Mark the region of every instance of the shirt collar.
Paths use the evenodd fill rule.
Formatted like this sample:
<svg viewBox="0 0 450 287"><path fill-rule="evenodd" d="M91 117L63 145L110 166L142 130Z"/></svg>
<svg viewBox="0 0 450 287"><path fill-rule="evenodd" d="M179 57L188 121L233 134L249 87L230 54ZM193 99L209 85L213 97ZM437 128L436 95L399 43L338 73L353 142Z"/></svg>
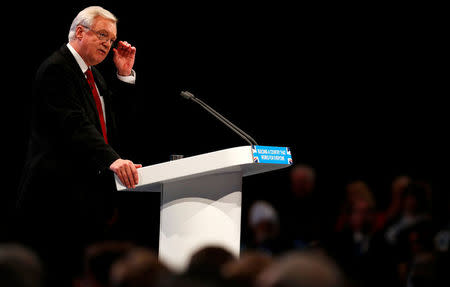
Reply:
<svg viewBox="0 0 450 287"><path fill-rule="evenodd" d="M67 43L67 46L70 51L74 57L83 73L83 74L89 69L89 65L88 67L85 62L75 49L69 44L71 43Z"/></svg>

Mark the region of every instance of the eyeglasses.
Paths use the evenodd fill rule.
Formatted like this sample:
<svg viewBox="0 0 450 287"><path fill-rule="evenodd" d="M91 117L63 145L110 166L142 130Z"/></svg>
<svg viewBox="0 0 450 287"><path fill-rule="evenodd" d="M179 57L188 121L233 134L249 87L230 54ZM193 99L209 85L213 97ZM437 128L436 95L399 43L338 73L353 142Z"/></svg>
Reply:
<svg viewBox="0 0 450 287"><path fill-rule="evenodd" d="M86 26L82 25L81 26L91 31L96 34L97 38L102 41L106 41L110 43L112 47L115 43L116 39L114 38L109 39L109 33L105 30L101 30L97 31L90 28Z"/></svg>

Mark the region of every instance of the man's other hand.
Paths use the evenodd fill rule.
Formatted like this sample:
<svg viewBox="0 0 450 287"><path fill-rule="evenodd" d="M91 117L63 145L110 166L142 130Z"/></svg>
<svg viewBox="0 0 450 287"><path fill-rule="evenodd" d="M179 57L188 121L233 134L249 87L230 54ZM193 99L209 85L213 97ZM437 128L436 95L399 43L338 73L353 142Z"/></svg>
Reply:
<svg viewBox="0 0 450 287"><path fill-rule="evenodd" d="M126 186L128 188L134 188L138 184L139 180L137 169L137 168L141 168L143 166L140 164L134 164L132 161L128 160L120 159L115 160L110 166L110 170L114 172L119 178L122 184Z"/></svg>

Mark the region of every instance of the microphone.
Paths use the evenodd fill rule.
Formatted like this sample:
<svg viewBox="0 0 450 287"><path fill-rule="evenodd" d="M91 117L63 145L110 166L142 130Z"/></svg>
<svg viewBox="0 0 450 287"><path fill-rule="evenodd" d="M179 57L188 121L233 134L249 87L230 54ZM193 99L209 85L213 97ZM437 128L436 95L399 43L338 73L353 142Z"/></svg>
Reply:
<svg viewBox="0 0 450 287"><path fill-rule="evenodd" d="M184 97L186 99L192 99L196 97L191 93L187 91L181 91L180 95Z"/></svg>
<svg viewBox="0 0 450 287"><path fill-rule="evenodd" d="M229 128L232 130L242 138L248 143L251 145L258 145L256 141L250 136L243 131L220 114L201 100L196 97L191 93L187 91L183 91L179 94L186 99L194 101L219 120Z"/></svg>

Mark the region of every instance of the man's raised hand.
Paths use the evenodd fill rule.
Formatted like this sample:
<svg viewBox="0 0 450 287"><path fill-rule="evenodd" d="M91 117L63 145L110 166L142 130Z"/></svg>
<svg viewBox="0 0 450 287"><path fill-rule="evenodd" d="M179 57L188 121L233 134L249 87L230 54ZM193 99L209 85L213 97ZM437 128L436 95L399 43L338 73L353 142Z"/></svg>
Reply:
<svg viewBox="0 0 450 287"><path fill-rule="evenodd" d="M113 54L114 52L113 60L115 64L118 71L119 75L124 76L130 76L135 60L136 48L125 41L119 41L116 48L113 48Z"/></svg>

